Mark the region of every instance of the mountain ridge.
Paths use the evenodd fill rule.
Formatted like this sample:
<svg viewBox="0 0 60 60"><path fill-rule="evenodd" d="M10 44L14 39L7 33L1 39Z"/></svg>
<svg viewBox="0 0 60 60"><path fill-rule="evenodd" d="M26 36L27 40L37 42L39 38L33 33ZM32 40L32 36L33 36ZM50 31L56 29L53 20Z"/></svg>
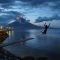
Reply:
<svg viewBox="0 0 60 60"><path fill-rule="evenodd" d="M41 28L41 27L34 25L33 24L29 22L21 23L18 21L14 21L16 22L13 22L7 25L10 27L17 28L28 29L32 29Z"/></svg>

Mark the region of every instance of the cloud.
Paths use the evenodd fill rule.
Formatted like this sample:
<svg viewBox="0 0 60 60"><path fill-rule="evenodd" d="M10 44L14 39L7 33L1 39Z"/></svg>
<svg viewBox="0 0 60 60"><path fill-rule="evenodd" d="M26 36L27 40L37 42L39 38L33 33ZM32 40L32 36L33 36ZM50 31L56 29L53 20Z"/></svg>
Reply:
<svg viewBox="0 0 60 60"><path fill-rule="evenodd" d="M0 4L2 4L2 7L8 8L9 6L14 5L12 4L16 1L24 2L23 3L22 5L26 6L25 5L29 6L29 4L32 8L33 5L34 7L38 6L43 5L44 8L45 5L48 6L53 9L60 9L59 5L60 7L60 0L0 0ZM21 3L18 4L21 5ZM28 4L25 4L26 3ZM51 4L50 5L50 3L51 3Z"/></svg>
<svg viewBox="0 0 60 60"><path fill-rule="evenodd" d="M58 15L54 15L51 17L38 17L35 22L39 22L46 21L58 20L60 20L60 16Z"/></svg>
<svg viewBox="0 0 60 60"><path fill-rule="evenodd" d="M52 8L53 10L59 10L60 8L59 5L60 5L59 0L0 0L0 13L5 13L10 15L4 15L5 17L8 16L10 20L11 18L15 18L16 17L16 15L19 15L20 14L20 12L26 15L27 18L31 19L31 20L34 20L34 18L36 19L38 16L50 16L50 15L53 15L54 13L57 13L55 11L51 11ZM47 18L47 17L41 18L42 21L44 21L44 20L46 21L46 20L52 20L53 18L51 17L50 18ZM57 18L54 18L54 19L57 19ZM8 18L6 18L8 20ZM34 12L36 12L34 13ZM5 20L3 19L3 20ZM47 7L48 6L48 7ZM2 15L3 16L3 15ZM3 17L4 18L4 17Z"/></svg>
<svg viewBox="0 0 60 60"><path fill-rule="evenodd" d="M56 2L60 1L60 0L18 0L20 1L30 3L33 5L44 4L42 3L51 2Z"/></svg>
<svg viewBox="0 0 60 60"><path fill-rule="evenodd" d="M8 11L10 12L1 13L0 16L0 22L8 22L13 20L16 19L17 16L23 15L24 14L14 11Z"/></svg>
<svg viewBox="0 0 60 60"><path fill-rule="evenodd" d="M0 6L4 8L9 8L9 6L11 6L14 2L16 0L0 0Z"/></svg>
<svg viewBox="0 0 60 60"><path fill-rule="evenodd" d="M55 1L57 2L48 2L44 4L49 7L54 11L55 10L59 12L58 10L60 10L60 1Z"/></svg>
<svg viewBox="0 0 60 60"><path fill-rule="evenodd" d="M53 10L58 10L56 11L60 10L60 3L58 4L57 4L54 6L52 6Z"/></svg>
<svg viewBox="0 0 60 60"><path fill-rule="evenodd" d="M15 0L0 0L0 3L9 3Z"/></svg>
<svg viewBox="0 0 60 60"><path fill-rule="evenodd" d="M30 5L34 7L40 6L38 7L41 8L41 6L44 7L48 6L49 8L50 6L50 9L58 11L59 9L60 11L60 0L18 0L26 3L28 3L28 5Z"/></svg>

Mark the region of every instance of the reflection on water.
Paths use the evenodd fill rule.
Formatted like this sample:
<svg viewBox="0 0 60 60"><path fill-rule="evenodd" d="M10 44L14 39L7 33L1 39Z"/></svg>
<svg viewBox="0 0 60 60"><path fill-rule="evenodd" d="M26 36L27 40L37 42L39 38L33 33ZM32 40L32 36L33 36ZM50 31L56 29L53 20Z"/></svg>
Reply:
<svg viewBox="0 0 60 60"><path fill-rule="evenodd" d="M12 29L11 31L7 31L7 33L10 37L11 36L15 33L14 32Z"/></svg>
<svg viewBox="0 0 60 60"><path fill-rule="evenodd" d="M24 56L29 55L38 56L42 55L42 56L47 54L51 52L58 53L60 53L60 29L49 29L46 35L41 34L41 29L37 30L15 30L12 36L11 36L3 43L7 43L16 41L25 40L27 38L35 38L31 40L29 40L24 42L24 46L23 44L17 44L10 46L4 48L10 51L10 52L18 56Z"/></svg>

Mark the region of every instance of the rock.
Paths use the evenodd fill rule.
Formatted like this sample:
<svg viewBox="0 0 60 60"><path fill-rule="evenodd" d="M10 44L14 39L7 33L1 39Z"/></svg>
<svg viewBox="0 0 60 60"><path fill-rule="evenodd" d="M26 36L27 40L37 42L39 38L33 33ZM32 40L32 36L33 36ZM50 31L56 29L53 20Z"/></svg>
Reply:
<svg viewBox="0 0 60 60"><path fill-rule="evenodd" d="M0 31L0 43L2 43L9 35L5 32L7 31L1 30Z"/></svg>

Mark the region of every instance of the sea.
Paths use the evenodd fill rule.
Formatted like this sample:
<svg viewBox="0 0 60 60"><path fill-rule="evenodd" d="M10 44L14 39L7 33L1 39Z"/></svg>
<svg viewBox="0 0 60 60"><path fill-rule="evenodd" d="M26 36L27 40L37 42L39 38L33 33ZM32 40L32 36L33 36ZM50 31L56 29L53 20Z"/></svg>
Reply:
<svg viewBox="0 0 60 60"><path fill-rule="evenodd" d="M15 30L11 33L10 34L8 38L2 43L4 44L8 44L14 42L18 41L16 42L21 41L23 40L24 41L16 44L15 44L7 46L4 47L4 49L8 50L10 52L15 55L19 57L30 56L38 57L39 56L43 56L41 57L46 56L46 57L49 56L47 57L54 56L59 56L60 54L60 29L56 28L58 29L48 29L47 34L42 34L42 31L45 29L27 29L25 30L21 29ZM29 38L34 38L32 39ZM27 39L28 39L28 40L27 41Z"/></svg>

